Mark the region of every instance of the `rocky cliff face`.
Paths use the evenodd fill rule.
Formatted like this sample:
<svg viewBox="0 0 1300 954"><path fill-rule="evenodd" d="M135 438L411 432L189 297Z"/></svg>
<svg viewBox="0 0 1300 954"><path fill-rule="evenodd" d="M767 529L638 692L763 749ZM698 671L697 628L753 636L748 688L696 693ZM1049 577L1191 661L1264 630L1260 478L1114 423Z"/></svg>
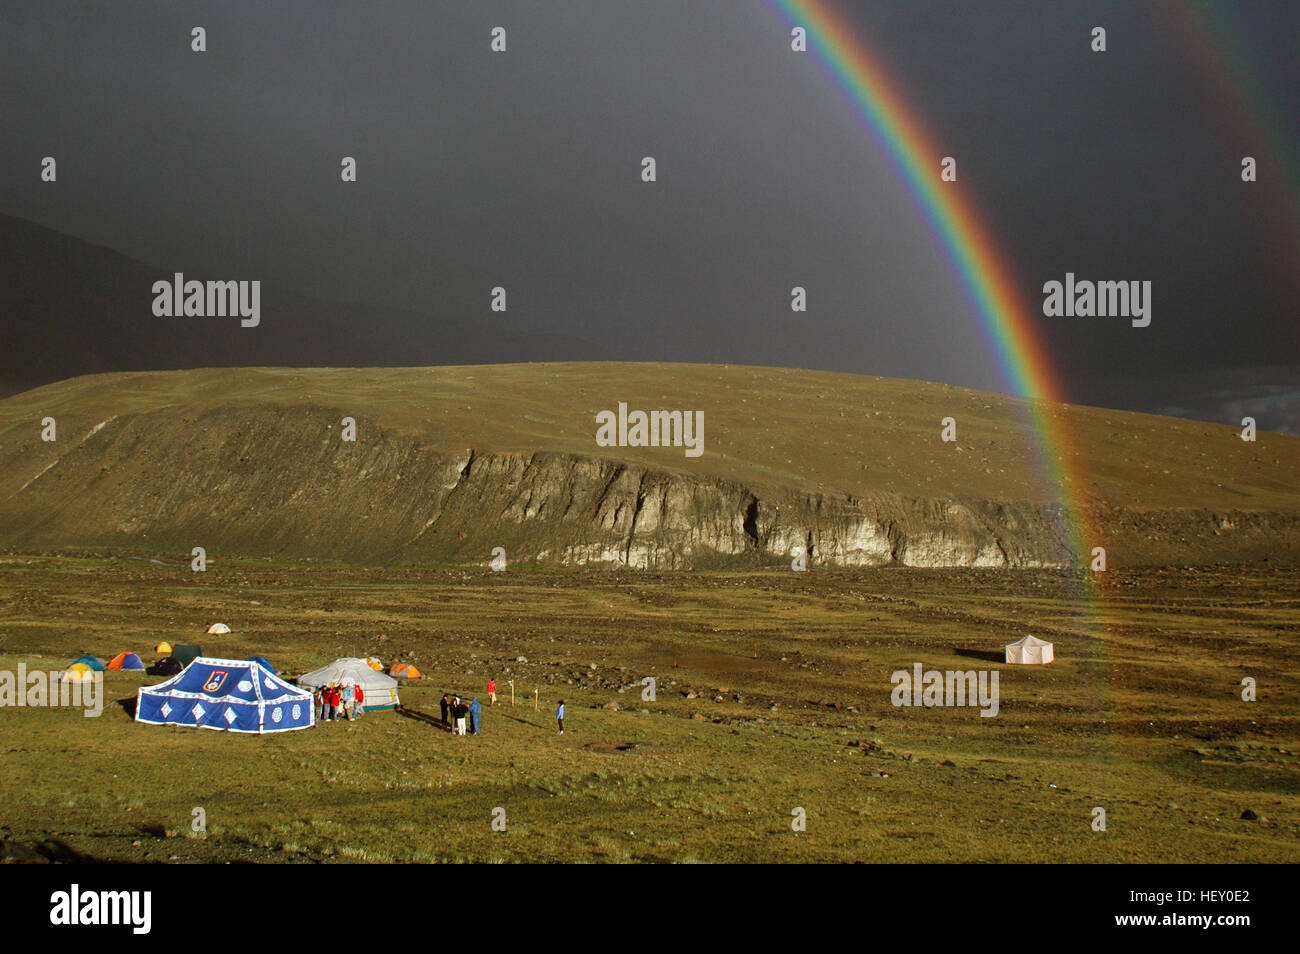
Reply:
<svg viewBox="0 0 1300 954"><path fill-rule="evenodd" d="M809 566L1033 567L1067 565L1087 558L1070 550L1058 506L1044 504L883 493L860 496L813 494L796 487L754 487L729 480L568 453L454 453L364 421L365 443L340 442L334 413L316 407L247 407L193 411L172 407L108 418L53 449L34 440L6 441L2 450L6 478L0 488L0 534L7 545L22 548L99 545L185 554L202 545L210 554L271 555L366 561L489 561L493 547L504 547L508 561L662 569L788 564L797 550L807 552ZM1250 558L1256 545L1292 550L1299 534L1295 515L1116 510L1106 525L1126 527L1123 560L1163 559L1167 545L1212 559Z"/></svg>

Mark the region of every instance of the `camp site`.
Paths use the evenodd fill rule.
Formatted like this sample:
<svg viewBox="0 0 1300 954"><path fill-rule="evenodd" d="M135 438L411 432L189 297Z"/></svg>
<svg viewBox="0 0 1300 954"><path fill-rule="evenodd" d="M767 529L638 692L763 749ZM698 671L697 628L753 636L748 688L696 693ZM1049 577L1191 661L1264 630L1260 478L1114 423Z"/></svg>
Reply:
<svg viewBox="0 0 1300 954"><path fill-rule="evenodd" d="M1031 570L1009 583L996 571L909 570L674 574L602 573L583 577L541 569L332 568L244 559L212 567L197 588L189 571L127 561L57 558L23 563L22 578L70 588L101 611L90 629L73 603L4 628L11 636L3 662L104 679L104 712L95 719L61 708L8 709L0 714L34 749L59 742L60 760L9 760L17 782L0 795L10 837L105 861L311 861L839 859L853 853L888 859L1109 859L1290 857L1285 779L1285 729L1260 746L1213 728L1234 722L1238 694L1222 692L1188 714L1179 703L1219 664L1211 635L1224 624L1204 606L1226 579L1211 572L1166 576L1118 574L1150 592L1141 617L1104 655L1078 629L1067 577ZM982 717L973 679L968 707L952 708L952 678L930 697L925 678L910 679L906 706L891 703L891 672L1000 675L996 718ZM1058 834L1102 802L1143 820L1140 837L1111 824L1103 845ZM365 715L322 722L317 688L350 682L363 687ZM441 722L444 693L481 703L480 733L458 736ZM470 822L504 804L511 832L528 834L527 846L478 838ZM815 803L841 834L823 839L810 819L807 839L790 839L790 808ZM1158 666L1160 640L1176 618L1181 631L1205 635L1180 651L1178 666ZM191 830L190 810L201 803L207 831ZM1227 782L1244 774L1259 780L1250 792ZM558 701L566 706L564 736L555 730ZM976 608L997 593L997 615ZM207 634L216 617L232 632ZM15 633L32 649L13 655ZM1242 821L1247 809L1268 821Z"/></svg>
<svg viewBox="0 0 1300 954"><path fill-rule="evenodd" d="M807 893L816 931L851 926L869 945L1077 943L1097 920L1188 912L1179 891L1250 890L1249 872L1300 859L1300 0L114 0L10 0L0 15L0 920L24 946L134 943L128 925L75 920L111 907L115 891L148 891L170 946L443 943L513 948L604 939L615 918L629 948L643 919L660 938L734 945L736 911L801 925ZM635 894L584 865L762 865L720 905L710 891ZM809 892L781 893L772 865L834 865ZM1217 920L1203 936L1227 949L1260 943ZM443 891L425 864L463 865ZM1129 943L1185 940L1153 930Z"/></svg>

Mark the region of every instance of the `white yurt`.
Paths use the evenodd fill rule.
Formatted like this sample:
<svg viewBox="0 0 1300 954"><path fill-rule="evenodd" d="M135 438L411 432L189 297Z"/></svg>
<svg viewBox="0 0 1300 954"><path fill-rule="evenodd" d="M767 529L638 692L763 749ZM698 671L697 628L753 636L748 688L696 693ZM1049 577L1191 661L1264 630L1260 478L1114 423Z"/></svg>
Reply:
<svg viewBox="0 0 1300 954"><path fill-rule="evenodd" d="M364 694L364 706L367 711L396 708L399 704L397 680L370 667L364 658L341 658L321 668L298 677L296 681L299 687L312 691L318 686L333 684L361 686Z"/></svg>
<svg viewBox="0 0 1300 954"><path fill-rule="evenodd" d="M1054 644L1037 638L1031 635L1027 635L1022 639L1007 645L1005 649L1005 660L1007 664L1044 664L1052 662L1054 658Z"/></svg>

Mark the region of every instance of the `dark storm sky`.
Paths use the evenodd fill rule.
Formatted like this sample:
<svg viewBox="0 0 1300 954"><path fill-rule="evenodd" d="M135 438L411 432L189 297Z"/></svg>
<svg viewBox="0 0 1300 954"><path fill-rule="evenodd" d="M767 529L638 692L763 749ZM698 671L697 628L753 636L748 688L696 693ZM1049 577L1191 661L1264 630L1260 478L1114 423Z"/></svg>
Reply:
<svg viewBox="0 0 1300 954"><path fill-rule="evenodd" d="M953 271L911 196L812 54L791 53L786 23L763 0L323 3L43 3L0 3L0 210L103 245L159 267L211 278L256 278L320 297L486 319L492 285L508 288L507 327L581 335L619 358L788 364L1002 389L1002 378ZM1232 420L1260 408L1260 427L1279 430L1300 422L1299 245L1295 143L1300 104L1300 5L1282 1L1234 5L1208 55L1184 3L843 2L838 4L879 53L943 150L959 159L960 185L984 212L1036 312L1043 282L1065 276L1153 281L1153 324L1139 331L1122 320L1040 319L1072 399ZM40 157L59 159L57 186L38 181ZM1261 182L1240 182L1241 156L1258 158ZM790 313L790 286L808 288L809 312ZM340 183L339 159L357 157L359 182ZM208 53L190 52L190 28L207 28ZM489 51L491 27L508 29L508 52ZM657 158L659 182L640 182L640 159ZM1091 53L1089 32L1106 26L1109 52Z"/></svg>

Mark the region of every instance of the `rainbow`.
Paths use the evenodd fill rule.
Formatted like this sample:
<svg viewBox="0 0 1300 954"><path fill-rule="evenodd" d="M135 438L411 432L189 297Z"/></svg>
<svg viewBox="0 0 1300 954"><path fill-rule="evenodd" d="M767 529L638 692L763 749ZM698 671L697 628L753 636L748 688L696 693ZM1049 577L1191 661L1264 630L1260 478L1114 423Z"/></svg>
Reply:
<svg viewBox="0 0 1300 954"><path fill-rule="evenodd" d="M1025 304L1013 273L974 207L954 182L940 181L940 163L944 153L936 147L921 121L864 40L826 0L768 0L790 27L804 27L809 49L866 125L876 142L915 197L932 231L954 268L967 299L978 319L986 342L997 361L1005 388L1013 394L1030 400L1022 402L1045 491L1063 507L1064 530L1076 564L1089 566L1093 534L1078 490L1087 485L1076 472L1074 446L1059 405L1068 399L1039 330L1037 313Z"/></svg>
<svg viewBox="0 0 1300 954"><path fill-rule="evenodd" d="M1267 176L1275 181L1278 201L1266 201L1279 250L1287 252L1287 260L1280 264L1300 294L1300 142L1295 133L1295 120L1284 110L1261 72L1261 64L1252 47L1240 9L1212 2L1193 4L1156 0L1153 6L1174 39L1178 41L1203 84L1205 98L1220 124L1232 138L1243 144L1243 152L1254 152Z"/></svg>

